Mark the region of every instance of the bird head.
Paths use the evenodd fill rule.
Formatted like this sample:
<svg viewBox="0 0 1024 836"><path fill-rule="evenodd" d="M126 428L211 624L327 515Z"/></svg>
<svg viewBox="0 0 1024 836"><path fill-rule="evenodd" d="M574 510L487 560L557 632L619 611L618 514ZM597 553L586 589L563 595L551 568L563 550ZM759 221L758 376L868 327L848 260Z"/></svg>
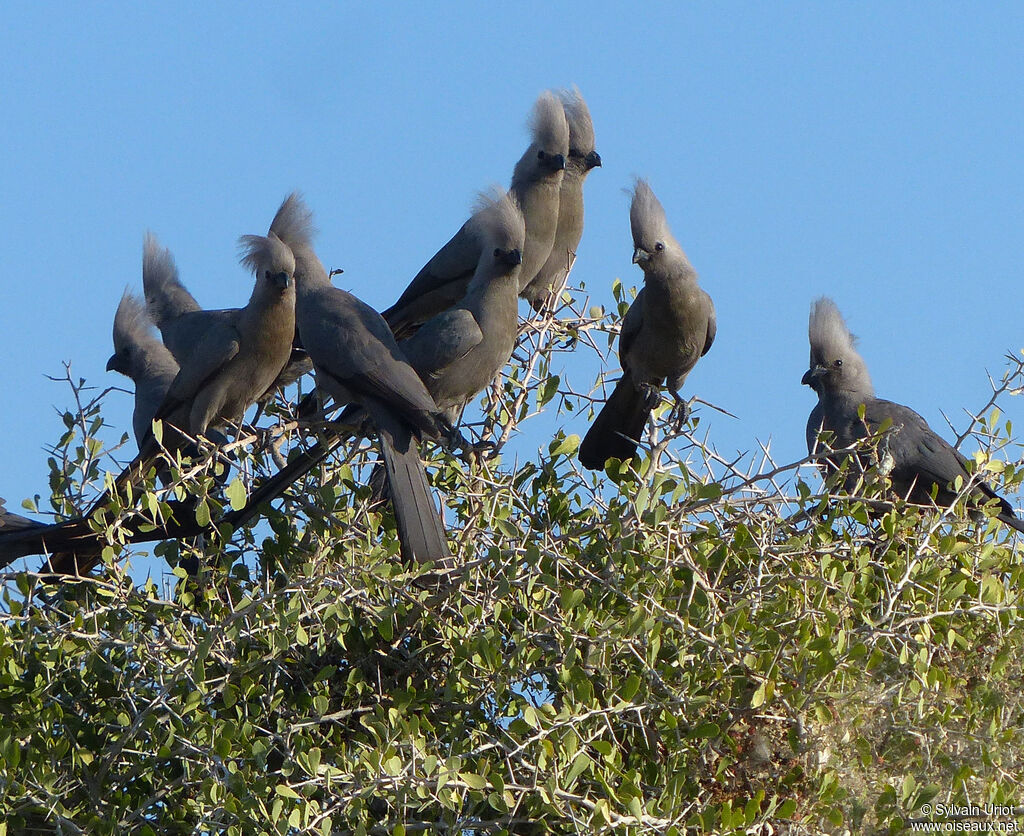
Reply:
<svg viewBox="0 0 1024 836"><path fill-rule="evenodd" d="M633 190L630 211L630 219L634 248L632 261L643 269L645 273L680 264L690 269L685 254L669 228L663 207L645 180L637 179Z"/></svg>
<svg viewBox="0 0 1024 836"><path fill-rule="evenodd" d="M570 90L564 90L559 93L569 130L569 160L578 168L585 173L596 167L601 166L601 158L595 149L595 138L592 120L589 110L578 89L574 87Z"/></svg>
<svg viewBox="0 0 1024 836"><path fill-rule="evenodd" d="M296 264L293 252L272 230L267 236L248 235L242 237L241 242L243 250L242 261L256 276L256 293L283 295L294 291L294 279Z"/></svg>
<svg viewBox="0 0 1024 836"><path fill-rule="evenodd" d="M479 280L485 281L502 276L518 276L525 244L525 223L521 209L513 195L498 188L479 196L476 208L470 222L472 232L481 243L481 262L477 269Z"/></svg>
<svg viewBox="0 0 1024 836"><path fill-rule="evenodd" d="M550 177L559 178L564 170L569 152L569 129L562 103L552 92L546 90L536 101L530 121L532 143L516 165L513 174L513 184L535 181Z"/></svg>
<svg viewBox="0 0 1024 836"><path fill-rule="evenodd" d="M819 395L845 392L866 397L873 395L873 388L866 365L856 349L856 338L850 332L833 300L823 296L813 304L809 320L810 366L801 379L801 384L810 386Z"/></svg>
<svg viewBox="0 0 1024 836"><path fill-rule="evenodd" d="M143 342L155 342L156 338L150 330L151 323L144 304L139 298L126 289L123 294L114 317L113 330L114 353L107 362L106 370L118 372L131 378L136 370L135 356Z"/></svg>

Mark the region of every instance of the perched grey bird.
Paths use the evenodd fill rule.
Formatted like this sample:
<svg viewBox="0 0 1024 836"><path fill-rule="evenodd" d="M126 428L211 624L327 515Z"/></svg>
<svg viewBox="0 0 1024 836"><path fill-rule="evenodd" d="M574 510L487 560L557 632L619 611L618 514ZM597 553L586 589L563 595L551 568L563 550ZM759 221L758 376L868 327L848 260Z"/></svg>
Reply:
<svg viewBox="0 0 1024 836"><path fill-rule="evenodd" d="M635 455L639 440L651 412L660 400L660 387L667 382L680 423L686 418L686 403L678 391L700 357L708 352L716 335L716 319L712 299L699 286L696 273L669 228L663 208L646 181L637 179L631 203L630 218L634 247L633 262L641 266L644 274L644 285L624 317L620 331L619 354L623 375L582 442L579 453L580 462L589 469L602 469L609 458L628 459Z"/></svg>
<svg viewBox="0 0 1024 836"><path fill-rule="evenodd" d="M546 91L537 99L531 120L532 143L514 167L510 190L524 214L526 229L520 285L525 286L545 264L551 252L557 230L559 197L569 146L569 128L562 104L552 92ZM474 234L474 225L467 222L420 271L394 305L382 314L398 337L408 336L417 326L438 313L451 307L462 298L483 252L482 243Z"/></svg>
<svg viewBox="0 0 1024 836"><path fill-rule="evenodd" d="M855 339L848 329L835 303L830 298L820 298L813 304L809 321L810 367L801 380L817 393L819 399L809 418L806 431L808 450L813 454L846 448L885 429L876 454L880 470L890 477L893 492L914 503L947 507L955 501L958 493L953 485L959 476L966 485L970 477L967 458L933 431L921 416L908 407L876 397L866 365L856 349ZM1024 522L1016 517L1011 506L983 482L977 482L971 495L971 502L978 504L997 500L999 520L1019 531L1024 531ZM824 461L823 468L827 474L841 466L851 453L838 453ZM862 470L870 466L873 453L865 451L855 454ZM850 472L845 489L852 490L859 478L859 472ZM831 434L827 445L820 436L822 430Z"/></svg>
<svg viewBox="0 0 1024 836"><path fill-rule="evenodd" d="M376 311L346 291L333 286L312 245L312 219L300 196L292 193L283 203L270 229L289 245L295 256L297 294L296 313L299 336L313 363L318 388L332 396L338 404L353 403L363 406L378 432L404 559L419 561L436 561L449 556L443 524L432 497L417 446L417 436L439 437L446 431L446 422L424 385L399 348L389 326Z"/></svg>
<svg viewBox="0 0 1024 836"><path fill-rule="evenodd" d="M561 91L560 95L569 129L570 142L565 171L560 189L557 228L550 255L535 277L521 288L520 295L529 301L534 310L541 310L549 299L560 292L570 269L583 233L584 219L583 184L589 172L603 163L595 147L594 128L589 110L578 89Z"/></svg>
<svg viewBox="0 0 1024 836"><path fill-rule="evenodd" d="M250 300L244 308L220 312L196 333L196 343L184 361L155 416L194 435L203 435L208 427L240 422L246 410L270 388L289 360L295 331L295 260L289 248L272 232L268 236L248 235L242 237L243 263L253 271L256 281Z"/></svg>
<svg viewBox="0 0 1024 836"><path fill-rule="evenodd" d="M456 306L431 318L410 338L399 345L426 385L438 408L444 411L450 424L457 422L466 404L489 384L509 359L514 348L518 325L517 298L526 230L522 212L511 194L497 193L491 196L482 196L470 223L472 235L483 244L483 251L465 295Z"/></svg>
<svg viewBox="0 0 1024 836"><path fill-rule="evenodd" d="M148 271L144 269L143 282L147 313L160 331L164 344L180 365L188 365L193 352L203 339L208 329L218 329L235 318L239 309L203 310L181 281L171 251L161 247L152 233L147 233L144 245L145 252L153 254ZM262 404L271 398L275 391L285 388L311 370L311 364L303 349L294 345L288 363L266 392L261 393L257 399Z"/></svg>
<svg viewBox="0 0 1024 836"><path fill-rule="evenodd" d="M120 372L135 383L135 406L133 414L133 431L139 449L150 430L152 421L180 367L168 350L152 331L152 325L142 301L126 289L116 311L113 328L114 353L107 362L106 370ZM147 237L144 248L143 274L166 253L155 246L155 240Z"/></svg>

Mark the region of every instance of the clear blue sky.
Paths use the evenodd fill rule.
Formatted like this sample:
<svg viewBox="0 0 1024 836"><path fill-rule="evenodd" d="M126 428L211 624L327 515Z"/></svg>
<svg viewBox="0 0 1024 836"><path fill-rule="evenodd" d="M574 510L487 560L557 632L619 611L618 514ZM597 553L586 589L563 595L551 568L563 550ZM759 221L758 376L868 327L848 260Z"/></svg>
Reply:
<svg viewBox="0 0 1024 836"><path fill-rule="evenodd" d="M346 271L338 282L382 309L464 220L477 190L507 180L526 143L525 117L540 90L577 83L590 105L604 167L592 173L586 188L587 224L574 275L600 303L610 303L613 278L639 285L641 273L632 266L626 188L635 174L649 179L718 310L718 340L691 376L686 390L736 413L740 421L704 411L713 442L726 454L770 441L780 462L804 455L803 428L814 394L798 383L807 363L806 319L814 296L832 294L857 334L880 396L904 401L941 429L943 411L963 427L962 407L979 407L989 395L985 372L1002 373L1004 352L1024 348L1024 165L1024 86L1021 82L1024 7L1016 4L807 3L601 4L448 4L262 3L83 4L7 3L0 38L2 72L0 263L5 289L0 321L5 400L0 412L0 493L14 509L31 493L47 494L44 446L62 432L54 407L70 404L68 390L45 379L70 359L74 372L100 387L120 382L104 371L114 310L126 284L139 289L143 232L151 228L177 257L183 280L206 307L243 305L252 282L235 261L238 235L264 232L284 194L301 188L316 215L322 260ZM564 373L577 389L587 389L599 370L593 362L569 359ZM130 429L131 398L115 394L106 415L115 426ZM1005 402L1019 425L1024 412L1019 398ZM564 421L567 432L584 432L583 417Z"/></svg>

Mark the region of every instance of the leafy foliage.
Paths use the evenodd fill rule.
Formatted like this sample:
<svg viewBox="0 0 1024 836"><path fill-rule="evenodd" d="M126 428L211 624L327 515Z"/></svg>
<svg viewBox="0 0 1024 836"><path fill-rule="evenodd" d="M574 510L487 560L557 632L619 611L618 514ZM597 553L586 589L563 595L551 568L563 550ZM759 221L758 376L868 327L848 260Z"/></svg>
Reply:
<svg viewBox="0 0 1024 836"><path fill-rule="evenodd" d="M861 496L830 502L800 479L800 463L779 467L765 454L745 471L713 450L697 416L680 434L654 429L647 457L633 468L612 462L601 478L580 471L574 459L578 438L561 434L522 464L506 460L516 428L542 408L577 409L587 402L552 374L559 352L590 346L610 327L600 311L584 317L565 302L558 314L525 324L519 360L490 394L473 435L493 444L493 455L462 458L430 450L432 479L446 502L455 561L447 566L402 566L390 510L375 503L367 484L372 450L358 441L295 484L258 525L157 549L174 563L185 552L202 558L196 578L177 568L171 592L125 573L132 546L112 547L103 574L48 587L30 571L7 576L0 636L0 832L17 833L725 833L898 831L930 801L1015 803L1024 770L1021 603L1024 563L1007 532L991 519L971 520L962 506L945 511L887 504L870 484ZM80 404L54 454L54 510L81 506L82 486L97 478L98 403ZM1004 492L1021 484L1020 451L995 402L1018 392L1023 366L1015 359L974 429L980 471ZM198 513L218 515L245 502L247 476L270 465L254 452L220 490L203 473L181 473L176 490L199 490ZM275 438L295 450L303 443L292 423Z"/></svg>

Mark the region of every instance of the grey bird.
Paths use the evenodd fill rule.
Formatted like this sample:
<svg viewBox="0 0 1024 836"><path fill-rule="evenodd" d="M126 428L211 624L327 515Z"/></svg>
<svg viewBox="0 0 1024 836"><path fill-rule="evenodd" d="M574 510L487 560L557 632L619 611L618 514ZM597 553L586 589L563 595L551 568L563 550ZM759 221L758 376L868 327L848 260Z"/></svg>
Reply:
<svg viewBox="0 0 1024 836"><path fill-rule="evenodd" d="M357 404L366 410L376 429L387 474L403 558L412 561L438 561L450 556L443 525L431 494L417 446L417 437L439 438L446 430L446 422L418 375L408 363L386 322L379 313L346 291L333 286L312 245L312 217L298 194L291 194L283 203L270 229L289 245L295 257L297 294L296 313L299 336L313 363L318 388L333 397L338 404Z"/></svg>
<svg viewBox="0 0 1024 836"><path fill-rule="evenodd" d="M580 445L579 460L586 468L601 470L609 458L630 459L635 455L640 438L651 412L659 404L661 387L666 383L675 403L674 410L680 423L685 420L687 409L679 390L699 359L709 351L716 334L716 316L711 298L698 284L697 275L680 245L671 232L662 206L646 181L636 180L631 204L630 219L634 247L633 260L644 272L644 285L623 318L619 344L619 358L624 373Z"/></svg>
<svg viewBox="0 0 1024 836"><path fill-rule="evenodd" d="M548 301L560 293L577 252L584 228L583 184L589 172L603 163L596 149L593 124L589 110L579 90L575 88L559 92L569 129L570 142L565 171L560 189L557 228L550 255L535 277L521 289L520 295L529 301L534 310L542 310Z"/></svg>
<svg viewBox="0 0 1024 836"><path fill-rule="evenodd" d="M187 365L197 345L201 343L208 329L218 329L231 322L237 314L238 309L224 309L204 310L182 283L173 257L168 249L162 248L153 233L147 233L143 251L153 254L148 271L144 269L143 282L147 313L160 331L164 344L179 365ZM283 389L311 370L311 363L301 347L293 345L288 363L269 388L256 399L262 404L270 399L276 391Z"/></svg>
<svg viewBox="0 0 1024 836"><path fill-rule="evenodd" d="M910 408L894 402L877 398L865 363L856 349L856 342L833 300L823 297L813 303L809 321L810 367L801 380L818 394L818 403L812 411L806 427L807 450L813 455L855 446L858 441L885 430L876 451L855 452L859 467L848 475L845 487L848 491L854 488L862 472L876 459L880 470L890 478L892 490L899 496L914 503L949 507L958 496L954 484L959 477L965 485L971 478L966 457L933 431L922 417ZM999 520L1019 531L1024 531L1024 523L1016 517L1010 504L999 496L985 482L976 482L970 497L971 504L997 503ZM852 453L838 452L821 463L826 475L841 466ZM821 435L822 430L829 433L827 445Z"/></svg>
<svg viewBox="0 0 1024 836"><path fill-rule="evenodd" d="M399 345L426 385L437 406L452 424L457 422L466 404L492 382L511 356L517 335L519 278L522 267L522 251L527 234L523 215L513 196L501 191L482 197L470 222L472 235L483 244L483 251L465 295L456 306L431 318L410 338Z"/></svg>
<svg viewBox="0 0 1024 836"><path fill-rule="evenodd" d="M113 333L114 352L107 362L106 370L118 372L132 380L135 385L135 404L132 423L135 439L140 449L151 428L152 421L180 367L169 351L152 330L152 323L141 300L126 289L119 304L114 318ZM147 238L144 251L143 275L163 254L158 247L151 246L153 239Z"/></svg>
<svg viewBox="0 0 1024 836"><path fill-rule="evenodd" d="M246 410L271 387L289 360L295 331L295 261L291 250L271 231L267 236L247 235L240 239L243 250L242 262L255 274L256 282L246 307L220 312L195 333L195 344L183 362L155 416L195 436L203 435L209 427L241 422Z"/></svg>
<svg viewBox="0 0 1024 836"><path fill-rule="evenodd" d="M526 231L519 285L524 288L545 264L551 252L557 230L560 190L569 149L569 128L563 106L553 93L546 91L536 101L531 120L532 143L514 167L510 190L525 217ZM483 244L474 233L475 226L468 221L419 272L395 304L382 313L397 337L408 336L423 322L457 303L465 293L483 251Z"/></svg>

